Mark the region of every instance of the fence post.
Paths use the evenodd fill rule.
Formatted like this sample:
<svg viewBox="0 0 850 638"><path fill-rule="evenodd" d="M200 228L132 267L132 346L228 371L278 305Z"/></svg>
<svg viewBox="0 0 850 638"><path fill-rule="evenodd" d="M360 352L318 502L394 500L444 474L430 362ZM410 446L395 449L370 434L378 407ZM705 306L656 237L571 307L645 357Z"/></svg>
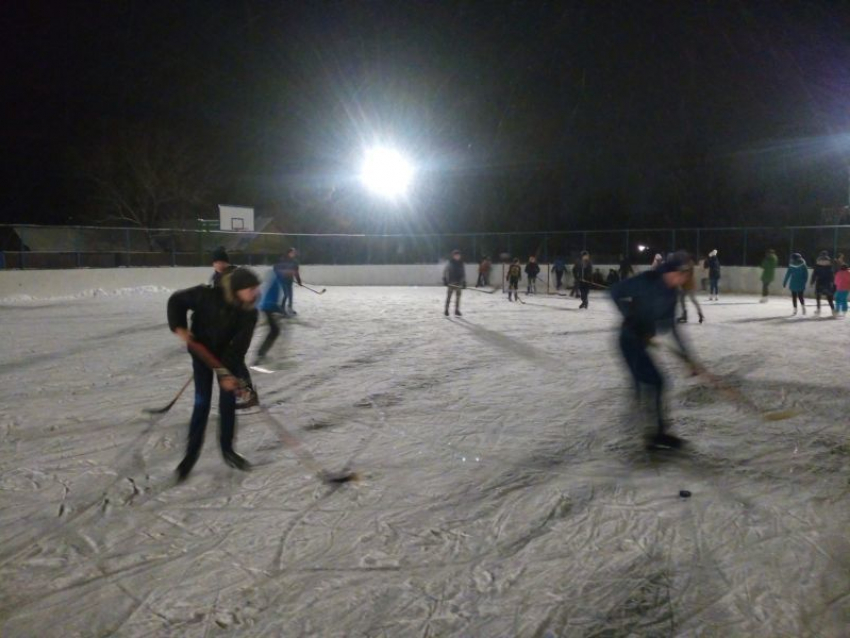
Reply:
<svg viewBox="0 0 850 638"><path fill-rule="evenodd" d="M129 228L125 228L125 254L126 266L129 267L130 265L130 232Z"/></svg>
<svg viewBox="0 0 850 638"><path fill-rule="evenodd" d="M696 228L696 253L695 258L698 263L701 258L701 242L700 229Z"/></svg>
<svg viewBox="0 0 850 638"><path fill-rule="evenodd" d="M476 235L472 235L472 250L473 254L472 255L473 259L477 262L479 259L478 255L477 246Z"/></svg>
<svg viewBox="0 0 850 638"><path fill-rule="evenodd" d="M671 247L669 251L668 252L672 253L676 251L676 230L672 228L671 233Z"/></svg>
<svg viewBox="0 0 850 638"><path fill-rule="evenodd" d="M176 268L176 257L175 238L173 232L170 236L171 260L171 266Z"/></svg>
<svg viewBox="0 0 850 638"><path fill-rule="evenodd" d="M833 258L836 258L838 254L838 226L834 227L833 248Z"/></svg>
<svg viewBox="0 0 850 638"><path fill-rule="evenodd" d="M630 237L628 228L625 231L625 241L624 252L623 254L625 259L628 259L630 262L630 258L629 237Z"/></svg>
<svg viewBox="0 0 850 638"><path fill-rule="evenodd" d="M794 253L794 229L793 227L789 229L790 233L789 246L789 256Z"/></svg>
<svg viewBox="0 0 850 638"><path fill-rule="evenodd" d="M748 236L746 227L743 230L743 257L742 266L747 266L747 242Z"/></svg>
<svg viewBox="0 0 850 638"><path fill-rule="evenodd" d="M587 232L583 232L582 235L582 250L585 251L587 250Z"/></svg>

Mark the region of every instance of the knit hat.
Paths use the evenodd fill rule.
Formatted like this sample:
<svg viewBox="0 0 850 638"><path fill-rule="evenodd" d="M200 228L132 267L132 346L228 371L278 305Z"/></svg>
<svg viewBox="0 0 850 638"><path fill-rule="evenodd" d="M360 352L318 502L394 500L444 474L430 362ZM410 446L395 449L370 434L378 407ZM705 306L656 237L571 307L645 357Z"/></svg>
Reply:
<svg viewBox="0 0 850 638"><path fill-rule="evenodd" d="M221 261L231 263L225 249L222 245L213 250L212 255L212 262Z"/></svg>
<svg viewBox="0 0 850 638"><path fill-rule="evenodd" d="M231 291L235 293L240 290L250 288L256 287L260 285L260 280L254 272L248 268L240 267L233 270L229 275L229 283Z"/></svg>

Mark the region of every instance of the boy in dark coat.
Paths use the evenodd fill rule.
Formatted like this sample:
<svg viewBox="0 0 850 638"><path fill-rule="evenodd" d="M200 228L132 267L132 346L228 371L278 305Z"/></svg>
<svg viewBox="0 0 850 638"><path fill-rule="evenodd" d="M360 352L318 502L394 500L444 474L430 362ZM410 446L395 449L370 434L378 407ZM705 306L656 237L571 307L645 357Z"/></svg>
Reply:
<svg viewBox="0 0 850 638"><path fill-rule="evenodd" d="M555 260L551 271L555 273L556 279L556 289L561 291L562 285L562 281L564 276L566 272L566 263L563 257L558 256Z"/></svg>
<svg viewBox="0 0 850 638"><path fill-rule="evenodd" d="M579 269L579 291L582 303L580 304L579 309L587 309L589 301L589 292L593 279L593 266L588 251L582 251L581 256L581 260L578 265Z"/></svg>
<svg viewBox="0 0 850 638"><path fill-rule="evenodd" d="M169 298L167 311L170 330L185 341L197 341L223 362L224 369L214 371L192 352L195 389L194 407L191 419L186 454L176 471L180 481L185 480L199 457L202 447L212 399L213 375L217 375L219 384L220 444L224 460L233 467L243 470L250 469L249 463L234 450L236 394L249 376L244 361L245 354L250 344L258 314L254 307L260 282L256 275L248 268L237 268L222 277L218 286L203 285L178 291ZM191 332L187 323L187 314L192 311Z"/></svg>
<svg viewBox="0 0 850 638"><path fill-rule="evenodd" d="M488 256L485 256L483 260L480 262L478 272L478 278L476 287L482 287L486 286L489 287L489 279L492 266L492 262Z"/></svg>
<svg viewBox="0 0 850 638"><path fill-rule="evenodd" d="M527 295L534 293L536 295L536 285L537 277L540 271L540 269L535 256L530 256L527 264L525 268L525 272L527 276Z"/></svg>
<svg viewBox="0 0 850 638"><path fill-rule="evenodd" d="M833 263L827 251L821 251L814 266L810 283L815 286L816 304L816 309L815 314L820 316L821 310L821 296L825 297L834 316L835 310L833 300L834 277L833 268Z"/></svg>
<svg viewBox="0 0 850 638"><path fill-rule="evenodd" d="M232 271L235 267L230 264L229 258L224 247L220 246L212 252L212 265L214 269L214 272L210 280L210 285L215 286L219 284L222 277L228 272Z"/></svg>
<svg viewBox="0 0 850 638"><path fill-rule="evenodd" d="M506 279L509 285L508 290L509 296L508 298L511 302L513 294L515 296L515 300L519 301L518 292L518 287L522 272L518 257L514 259L507 272Z"/></svg>
<svg viewBox="0 0 850 638"><path fill-rule="evenodd" d="M445 316L449 316L449 309L453 292L455 295L455 316L462 316L459 306L462 289L466 288L465 271L465 267L460 250L455 249L443 272L443 283L447 288L447 293L444 312Z"/></svg>
<svg viewBox="0 0 850 638"><path fill-rule="evenodd" d="M647 385L653 389L658 432L650 442L650 447L681 447L682 441L677 437L667 434L667 423L665 418L663 395L666 380L649 355L648 348L654 336L660 332L671 332L684 359L696 370L687 348L676 330L675 313L679 288L685 284L692 268L687 256L677 254L656 270L646 272L622 281L609 291L624 318L620 331L619 346L635 383L635 387L639 400L642 386Z"/></svg>

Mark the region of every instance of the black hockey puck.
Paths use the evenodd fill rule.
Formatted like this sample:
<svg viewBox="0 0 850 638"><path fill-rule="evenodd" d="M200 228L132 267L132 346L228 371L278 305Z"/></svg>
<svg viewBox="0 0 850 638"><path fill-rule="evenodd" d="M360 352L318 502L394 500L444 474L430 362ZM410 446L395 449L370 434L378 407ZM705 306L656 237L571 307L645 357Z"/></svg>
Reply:
<svg viewBox="0 0 850 638"><path fill-rule="evenodd" d="M683 498L687 498L691 496L691 492L687 490L680 490L679 495L679 496Z"/></svg>

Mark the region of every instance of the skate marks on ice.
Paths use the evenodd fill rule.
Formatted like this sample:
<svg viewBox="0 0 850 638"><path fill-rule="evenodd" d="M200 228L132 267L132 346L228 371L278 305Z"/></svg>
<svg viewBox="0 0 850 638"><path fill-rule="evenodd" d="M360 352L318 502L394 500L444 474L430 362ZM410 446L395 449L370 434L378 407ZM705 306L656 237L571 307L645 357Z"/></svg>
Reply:
<svg viewBox="0 0 850 638"><path fill-rule="evenodd" d="M520 357L549 369L559 369L563 364L544 351L522 341L518 338L509 336L503 333L486 328L463 318L455 318L454 323L468 331L477 339L488 345L496 347L512 355Z"/></svg>

